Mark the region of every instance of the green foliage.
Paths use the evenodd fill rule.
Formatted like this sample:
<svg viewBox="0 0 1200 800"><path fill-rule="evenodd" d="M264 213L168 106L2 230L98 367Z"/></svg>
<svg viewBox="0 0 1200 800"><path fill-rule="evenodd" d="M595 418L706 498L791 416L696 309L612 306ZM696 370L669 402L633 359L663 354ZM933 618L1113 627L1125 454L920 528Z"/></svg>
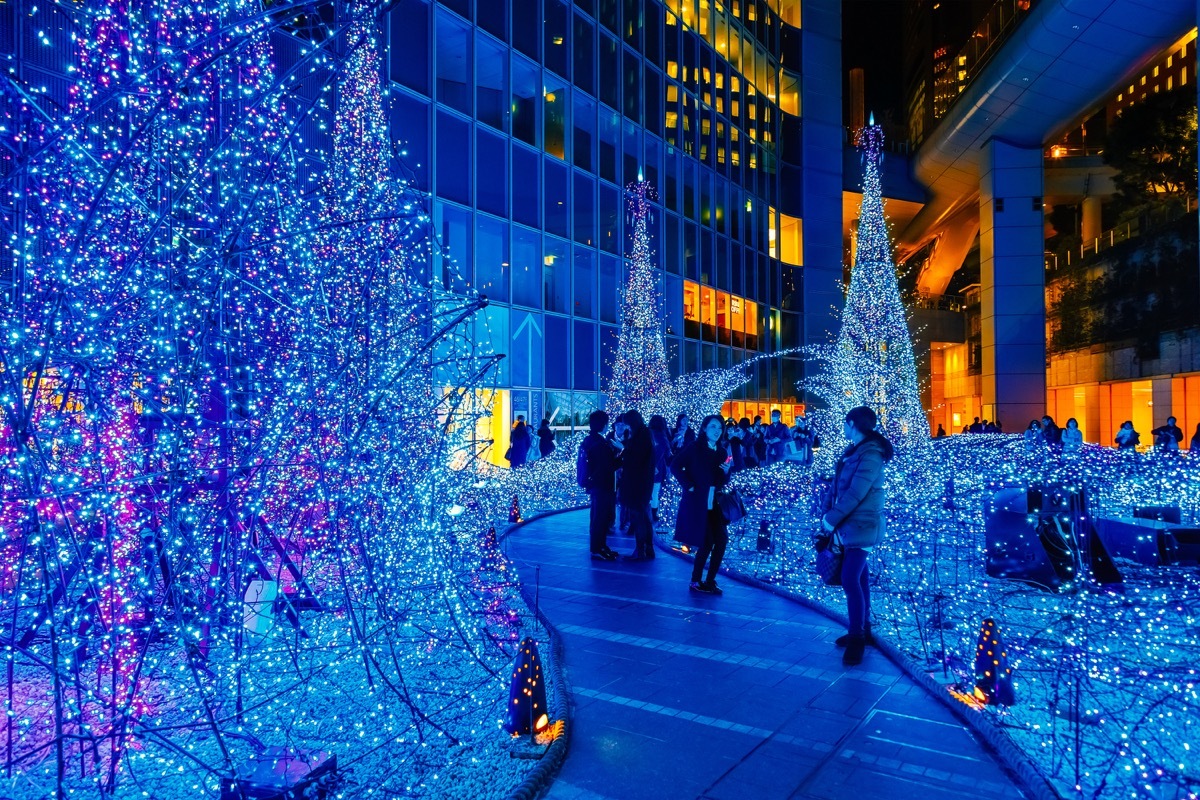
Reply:
<svg viewBox="0 0 1200 800"><path fill-rule="evenodd" d="M1104 161L1120 172L1115 180L1118 190L1118 201L1125 212L1136 214L1165 197L1195 194L1197 185L1197 97L1192 87L1188 86L1171 91L1152 95L1145 100L1123 111L1109 129L1104 155Z"/></svg>
<svg viewBox="0 0 1200 800"><path fill-rule="evenodd" d="M1050 304L1051 331L1049 349L1057 353L1108 343L1133 340L1142 358L1156 358L1158 341L1163 332L1194 327L1200 322L1200 278L1196 266L1199 258L1196 215L1190 215L1154 233L1123 243L1060 274L1051 282L1051 292L1058 296Z"/></svg>

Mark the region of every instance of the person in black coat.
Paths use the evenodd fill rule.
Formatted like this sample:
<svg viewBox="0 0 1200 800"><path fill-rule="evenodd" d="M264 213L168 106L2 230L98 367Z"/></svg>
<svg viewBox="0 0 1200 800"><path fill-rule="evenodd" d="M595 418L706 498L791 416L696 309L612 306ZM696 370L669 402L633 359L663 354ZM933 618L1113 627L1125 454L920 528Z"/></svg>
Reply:
<svg viewBox="0 0 1200 800"><path fill-rule="evenodd" d="M715 581L728 540L727 525L717 505L715 493L726 484L732 461L724 447L720 443L724 427L720 416L710 415L702 422L700 438L677 455L671 464L671 471L681 485L681 497L676 524L675 538L682 543L697 549L689 590L719 595L723 593ZM707 560L708 564L707 580L700 580Z"/></svg>
<svg viewBox="0 0 1200 800"><path fill-rule="evenodd" d="M652 415L648 425L652 437L654 449L654 481L651 499L651 517L656 526L659 521L659 504L662 484L669 473L668 464L672 455L670 435L665 418L660 415Z"/></svg>
<svg viewBox="0 0 1200 800"><path fill-rule="evenodd" d="M540 457L545 457L550 455L556 448L555 435L553 431L550 427L548 419L543 419L537 431L539 451Z"/></svg>
<svg viewBox="0 0 1200 800"><path fill-rule="evenodd" d="M577 484L588 492L590 499L589 536L592 559L600 560L615 560L618 554L607 546L607 534L614 520L616 503L615 477L618 460L618 451L604 435L608 422L608 414L602 410L595 410L589 416L589 434L580 445L577 458Z"/></svg>
<svg viewBox="0 0 1200 800"><path fill-rule="evenodd" d="M1058 447L1062 445L1061 433L1061 429L1057 426L1052 417L1048 415L1042 417L1042 435L1046 444L1052 447Z"/></svg>
<svg viewBox="0 0 1200 800"><path fill-rule="evenodd" d="M677 417L676 425L671 434L672 455L679 453L688 445L695 441L696 437L695 433L690 427L688 423L688 418L686 413L680 413Z"/></svg>
<svg viewBox="0 0 1200 800"><path fill-rule="evenodd" d="M619 480L619 502L627 511L630 533L635 539L635 550L627 558L631 560L648 560L654 558L650 504L653 492L655 467L655 460L653 438L639 411L630 409L623 417L628 430L621 462L621 472Z"/></svg>
<svg viewBox="0 0 1200 800"><path fill-rule="evenodd" d="M506 457L510 463L510 467L515 469L524 465L527 461L528 453L532 443L532 439L529 428L525 421L524 415L518 415L517 420L512 429L510 436L510 445Z"/></svg>
<svg viewBox="0 0 1200 800"><path fill-rule="evenodd" d="M1165 425L1151 430L1151 435L1155 437L1154 442L1155 448L1160 451L1178 452L1184 436L1182 429L1177 424L1176 416L1169 416Z"/></svg>

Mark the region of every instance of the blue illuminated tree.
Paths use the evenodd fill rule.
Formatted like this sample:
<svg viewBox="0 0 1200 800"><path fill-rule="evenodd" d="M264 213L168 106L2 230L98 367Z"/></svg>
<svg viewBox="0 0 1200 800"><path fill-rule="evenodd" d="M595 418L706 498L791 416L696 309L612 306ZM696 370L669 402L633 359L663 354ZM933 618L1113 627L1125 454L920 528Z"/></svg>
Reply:
<svg viewBox="0 0 1200 800"><path fill-rule="evenodd" d="M663 334L662 307L657 275L651 259L652 253L647 225L651 209L649 203L653 189L647 181L637 181L627 187L630 216L634 225L628 282L622 294L621 328L612 376L606 391L609 409L619 413L634 407L645 412L651 410L655 400L663 394L670 380Z"/></svg>
<svg viewBox="0 0 1200 800"><path fill-rule="evenodd" d="M849 409L863 404L872 407L878 415L883 431L902 454L928 443L929 426L921 404L912 345L906 312L901 300L883 203L880 173L883 139L882 127L872 124L859 132L858 142L864 162L863 195L859 214L856 255L835 345L813 348L818 359L825 362L824 368L802 385L829 404L828 418L838 422Z"/></svg>

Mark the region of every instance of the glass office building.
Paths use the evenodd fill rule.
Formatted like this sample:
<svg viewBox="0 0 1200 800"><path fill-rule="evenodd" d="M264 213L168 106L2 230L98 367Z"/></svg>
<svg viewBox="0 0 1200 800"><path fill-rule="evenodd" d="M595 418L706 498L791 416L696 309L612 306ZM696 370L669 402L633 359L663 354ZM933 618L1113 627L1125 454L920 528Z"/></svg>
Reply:
<svg viewBox="0 0 1200 800"><path fill-rule="evenodd" d="M618 338L619 301L632 225L624 201L624 186L642 177L658 191L649 231L661 275L668 357L673 374L736 364L749 357L821 341L840 297L841 257L840 2L826 0L400 0L389 13L389 62L393 93L392 137L402 143L414 184L430 195L431 214L446 258L455 261L462 279L492 300L478 336L507 357L501 362L493 421L498 441L518 412L533 420L548 416L559 430L585 426L587 414L599 404ZM789 419L803 400L795 388L803 363L787 357L763 360L726 412L749 417L779 406Z"/></svg>

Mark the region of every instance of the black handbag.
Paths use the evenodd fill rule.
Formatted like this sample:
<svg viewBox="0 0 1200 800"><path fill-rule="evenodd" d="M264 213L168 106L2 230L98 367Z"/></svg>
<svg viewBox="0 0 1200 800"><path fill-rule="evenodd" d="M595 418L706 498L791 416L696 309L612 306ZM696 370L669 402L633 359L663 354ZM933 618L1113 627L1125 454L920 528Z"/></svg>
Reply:
<svg viewBox="0 0 1200 800"><path fill-rule="evenodd" d="M743 502L735 488L727 487L716 493L716 502L722 516L728 524L733 524L746 517L746 510Z"/></svg>
<svg viewBox="0 0 1200 800"><path fill-rule="evenodd" d="M844 552L844 548L837 536L821 535L813 538L817 552L816 559L816 571L824 584L831 586L842 586L842 571Z"/></svg>

